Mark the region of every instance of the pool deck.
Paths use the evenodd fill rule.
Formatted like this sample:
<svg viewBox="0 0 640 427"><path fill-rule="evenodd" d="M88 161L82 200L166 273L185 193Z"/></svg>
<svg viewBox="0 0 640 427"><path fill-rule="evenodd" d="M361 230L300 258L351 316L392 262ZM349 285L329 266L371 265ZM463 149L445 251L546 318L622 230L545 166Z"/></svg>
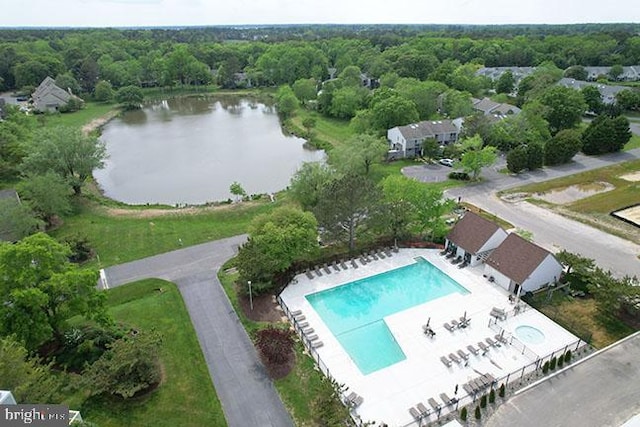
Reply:
<svg viewBox="0 0 640 427"><path fill-rule="evenodd" d="M579 339L531 307L490 327L490 321L495 320L489 314L494 306L512 312L515 306L509 300L507 291L482 276L484 265L460 269L441 256L437 250L417 249L402 249L390 257L374 261L355 269L348 263L349 269L328 274L322 269L322 276L310 279L304 274L298 276L281 294L282 300L291 311L302 310L305 320L324 345L315 350L333 378L349 387L347 393L355 392L365 399L354 411L362 421L384 422L390 425L405 426L415 421L408 409L422 401L429 409L428 399L433 398L443 407L441 415L455 408L447 408L439 396L443 393L460 398L467 395L461 386L487 372L499 379L532 363L538 358L563 349ZM405 360L364 376L304 296L413 263L416 257L423 257L470 291L465 295L455 293L388 316L384 319L406 356ZM468 344L478 348L478 342L494 336L502 329L510 342L516 328L523 325L531 326L543 332L546 339L540 344L525 343L528 350L522 351L514 343L491 348L486 354L470 355L468 361L446 367L440 359L461 349L469 355ZM443 327L444 323L463 316L465 311L471 325L449 332ZM431 327L436 334L433 338L425 337L422 328L429 318Z"/></svg>

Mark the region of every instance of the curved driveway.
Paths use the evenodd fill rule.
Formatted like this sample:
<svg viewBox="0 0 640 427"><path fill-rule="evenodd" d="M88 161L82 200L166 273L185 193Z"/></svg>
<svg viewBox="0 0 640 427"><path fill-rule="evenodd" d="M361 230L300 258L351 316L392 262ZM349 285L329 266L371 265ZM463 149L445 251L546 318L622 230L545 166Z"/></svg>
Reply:
<svg viewBox="0 0 640 427"><path fill-rule="evenodd" d="M504 201L496 197L495 192L531 183L544 181L622 162L640 158L640 149L594 157L576 155L571 163L526 173L514 176L497 172L506 165L503 157L495 165L482 171L483 182L446 190L445 195L452 199L462 199L504 219L516 227L532 232L535 242L553 252L564 249L596 260L601 267L611 270L616 276L633 275L640 277L640 262L637 257L640 253L640 246L634 243L617 237L523 201L513 203ZM439 174L434 176L430 169L422 166L404 168L403 173L426 183L441 179ZM437 169L444 168L447 172L452 170L443 166Z"/></svg>
<svg viewBox="0 0 640 427"><path fill-rule="evenodd" d="M145 278L160 278L176 283L182 295L195 330L226 419L229 427L263 426L282 427L294 426L292 421L226 295L217 277L217 273L222 264L236 253L239 246L247 239L242 235L194 246L115 266L105 269L107 287L111 288Z"/></svg>

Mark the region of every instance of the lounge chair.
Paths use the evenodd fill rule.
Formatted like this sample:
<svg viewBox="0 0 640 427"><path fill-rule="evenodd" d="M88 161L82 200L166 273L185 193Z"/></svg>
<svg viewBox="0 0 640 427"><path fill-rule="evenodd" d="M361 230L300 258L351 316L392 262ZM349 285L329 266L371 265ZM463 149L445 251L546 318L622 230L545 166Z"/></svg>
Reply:
<svg viewBox="0 0 640 427"><path fill-rule="evenodd" d="M345 263L343 259L342 261L341 259L340 264L343 270L347 270L348 268L348 267Z"/></svg>
<svg viewBox="0 0 640 427"><path fill-rule="evenodd" d="M460 256L458 256L458 257L451 261L451 263L455 265L456 264L460 263L462 261L462 257Z"/></svg>
<svg viewBox="0 0 640 427"><path fill-rule="evenodd" d="M292 311L290 314L295 317L296 316L300 315L301 313L302 315L302 310L295 310L296 311Z"/></svg>
<svg viewBox="0 0 640 427"><path fill-rule="evenodd" d="M457 268L461 269L465 268L470 264L466 261L463 262L457 266L459 267Z"/></svg>
<svg viewBox="0 0 640 427"><path fill-rule="evenodd" d="M314 271L318 277L321 277L323 275L322 272L321 272L319 267L316 267Z"/></svg>
<svg viewBox="0 0 640 427"><path fill-rule="evenodd" d="M446 259L449 259L454 257L455 256L455 252L450 252L446 255Z"/></svg>
<svg viewBox="0 0 640 427"><path fill-rule="evenodd" d="M419 421L422 417L418 410L414 407L410 407L409 410L410 414L412 415L415 420Z"/></svg>
<svg viewBox="0 0 640 427"><path fill-rule="evenodd" d="M470 323L470 321L471 319L465 316L462 316L458 319L460 319L460 326L464 328L466 328Z"/></svg>
<svg viewBox="0 0 640 427"><path fill-rule="evenodd" d="M376 253L372 251L369 254L369 256L373 258L374 260L378 260L379 259Z"/></svg>
<svg viewBox="0 0 640 427"><path fill-rule="evenodd" d="M454 328L457 329L460 327L460 323L456 320L454 319L450 322Z"/></svg>
<svg viewBox="0 0 640 427"><path fill-rule="evenodd" d="M429 397L428 402L433 409L435 411L439 413L441 409L441 405L438 404L435 399Z"/></svg>
<svg viewBox="0 0 640 427"><path fill-rule="evenodd" d="M484 340L492 347L496 347L500 346L500 344L494 341L492 338L488 337Z"/></svg>
<svg viewBox="0 0 640 427"><path fill-rule="evenodd" d="M345 399L347 404L351 404L358 396L358 394L354 392L351 392Z"/></svg>
<svg viewBox="0 0 640 427"><path fill-rule="evenodd" d="M352 407L354 407L354 408L359 406L363 403L364 399L362 396L357 396L352 402Z"/></svg>
<svg viewBox="0 0 640 427"><path fill-rule="evenodd" d="M355 260L356 259L351 259L351 264L355 270L356 269L359 267Z"/></svg>
<svg viewBox="0 0 640 427"><path fill-rule="evenodd" d="M442 256L446 256L444 255L448 254L448 250L446 249L443 250L439 252L441 253L438 253Z"/></svg>
<svg viewBox="0 0 640 427"><path fill-rule="evenodd" d="M467 345L467 347L466 347L472 354L477 356L479 353L478 349L477 349L471 345Z"/></svg>
<svg viewBox="0 0 640 427"><path fill-rule="evenodd" d="M392 252L390 248L385 248L384 251L387 257L391 257L392 256Z"/></svg>
<svg viewBox="0 0 640 427"><path fill-rule="evenodd" d="M305 272L306 276L310 279L313 279L314 277L312 273L308 270Z"/></svg>
<svg viewBox="0 0 640 427"><path fill-rule="evenodd" d="M385 254L381 251L380 250L377 254L380 259L382 259L386 258Z"/></svg>
<svg viewBox="0 0 640 427"><path fill-rule="evenodd" d="M313 341L312 343L312 347L315 348L319 348L323 346L324 345L322 341Z"/></svg>
<svg viewBox="0 0 640 427"><path fill-rule="evenodd" d="M310 341L316 341L318 339L318 335L316 334L310 334L312 335L307 335L307 339Z"/></svg>
<svg viewBox="0 0 640 427"><path fill-rule="evenodd" d="M498 309L500 308L493 307L490 313L490 316L495 317L502 320L506 319L506 312L502 309Z"/></svg>
<svg viewBox="0 0 640 427"><path fill-rule="evenodd" d="M457 353L462 359L467 360L469 359L469 354L464 352L462 349L458 349L460 350L457 350Z"/></svg>
<svg viewBox="0 0 640 427"><path fill-rule="evenodd" d="M442 325L450 332L453 332L454 328L446 322Z"/></svg>
<svg viewBox="0 0 640 427"><path fill-rule="evenodd" d="M505 338L503 334L496 334L494 338L499 342L504 344L508 344L508 340Z"/></svg>
<svg viewBox="0 0 640 427"><path fill-rule="evenodd" d="M453 404L457 401L456 400L455 398L451 398L444 392L439 395L442 401L448 406Z"/></svg>
<svg viewBox="0 0 640 427"><path fill-rule="evenodd" d="M452 363L447 357L443 356L440 359L445 366L447 367L451 367L452 365Z"/></svg>
<svg viewBox="0 0 640 427"><path fill-rule="evenodd" d="M478 342L478 345L483 353L485 353L489 351L489 347L484 343L482 342Z"/></svg>
<svg viewBox="0 0 640 427"><path fill-rule="evenodd" d="M485 373L484 376L484 378L488 380L490 384L492 384L496 383L496 379L495 378L492 374L488 373Z"/></svg>
<svg viewBox="0 0 640 427"><path fill-rule="evenodd" d="M308 335L314 332L314 328L308 327L307 328L301 329L302 333L306 335Z"/></svg>
<svg viewBox="0 0 640 427"><path fill-rule="evenodd" d="M309 326L309 323L305 321L297 323L298 327L301 329L303 329Z"/></svg>
<svg viewBox="0 0 640 427"><path fill-rule="evenodd" d="M324 270L326 274L331 274L331 270L329 268L327 264L324 264L323 269Z"/></svg>
<svg viewBox="0 0 640 427"><path fill-rule="evenodd" d="M426 417L430 414L430 410L421 402L420 402L416 405L421 417Z"/></svg>
<svg viewBox="0 0 640 427"><path fill-rule="evenodd" d="M337 264L337 261L334 261L332 264L332 266L335 272L340 272L340 269Z"/></svg>
<svg viewBox="0 0 640 427"><path fill-rule="evenodd" d="M449 356L450 359L457 364L460 364L462 361L458 356L453 353L450 353Z"/></svg>
<svg viewBox="0 0 640 427"><path fill-rule="evenodd" d="M362 265L364 266L366 265L368 261L367 260L364 256L361 256L359 259Z"/></svg>
<svg viewBox="0 0 640 427"><path fill-rule="evenodd" d="M474 387L468 383L463 384L463 388L469 395L473 395L476 394L476 391Z"/></svg>

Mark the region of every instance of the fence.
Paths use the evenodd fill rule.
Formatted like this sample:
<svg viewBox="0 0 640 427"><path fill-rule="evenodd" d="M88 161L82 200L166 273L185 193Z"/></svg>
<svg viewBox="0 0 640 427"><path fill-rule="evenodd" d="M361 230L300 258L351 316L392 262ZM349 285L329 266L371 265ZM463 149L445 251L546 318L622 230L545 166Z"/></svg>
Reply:
<svg viewBox="0 0 640 427"><path fill-rule="evenodd" d="M461 408L474 403L491 390L495 390L503 384L508 391L514 392L533 380L539 379L544 363L565 354L570 350L575 355L579 349L589 344L580 339L558 350L544 356L539 356L527 347L513 335L507 332L497 324L497 319L491 319L488 326L499 334L503 334L509 345L513 347L532 362L504 376L497 378L489 384L479 389L474 393L456 394L449 405L444 405L438 410L423 419L412 421L400 427L418 427L435 422L447 416L455 416ZM277 301L292 324L295 331L300 337L304 345L320 371L328 378L337 382L315 348L312 343L304 333L299 321L292 314L289 308L278 294ZM512 310L507 312L507 316L515 316L530 308L527 304L521 303ZM361 420L353 409L350 413L355 425L362 425ZM484 374L476 371L479 378Z"/></svg>

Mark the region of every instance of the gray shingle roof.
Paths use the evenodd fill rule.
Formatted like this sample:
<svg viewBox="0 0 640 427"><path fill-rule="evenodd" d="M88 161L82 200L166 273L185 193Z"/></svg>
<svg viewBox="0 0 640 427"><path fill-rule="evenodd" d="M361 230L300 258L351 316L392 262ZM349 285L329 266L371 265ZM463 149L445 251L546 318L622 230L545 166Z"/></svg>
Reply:
<svg viewBox="0 0 640 427"><path fill-rule="evenodd" d="M466 251L475 254L479 251L482 247L495 233L500 227L496 224L472 212L467 212L455 225L447 236L447 239Z"/></svg>
<svg viewBox="0 0 640 427"><path fill-rule="evenodd" d="M452 120L440 120L438 121L424 121L404 126L399 126L398 129L406 140L416 140L429 138L442 134L458 133L458 128L454 125Z"/></svg>
<svg viewBox="0 0 640 427"><path fill-rule="evenodd" d="M486 260L486 264L498 271L517 283L522 284L537 268L550 253L546 250L526 240L514 233L510 233L507 237L491 254Z"/></svg>

